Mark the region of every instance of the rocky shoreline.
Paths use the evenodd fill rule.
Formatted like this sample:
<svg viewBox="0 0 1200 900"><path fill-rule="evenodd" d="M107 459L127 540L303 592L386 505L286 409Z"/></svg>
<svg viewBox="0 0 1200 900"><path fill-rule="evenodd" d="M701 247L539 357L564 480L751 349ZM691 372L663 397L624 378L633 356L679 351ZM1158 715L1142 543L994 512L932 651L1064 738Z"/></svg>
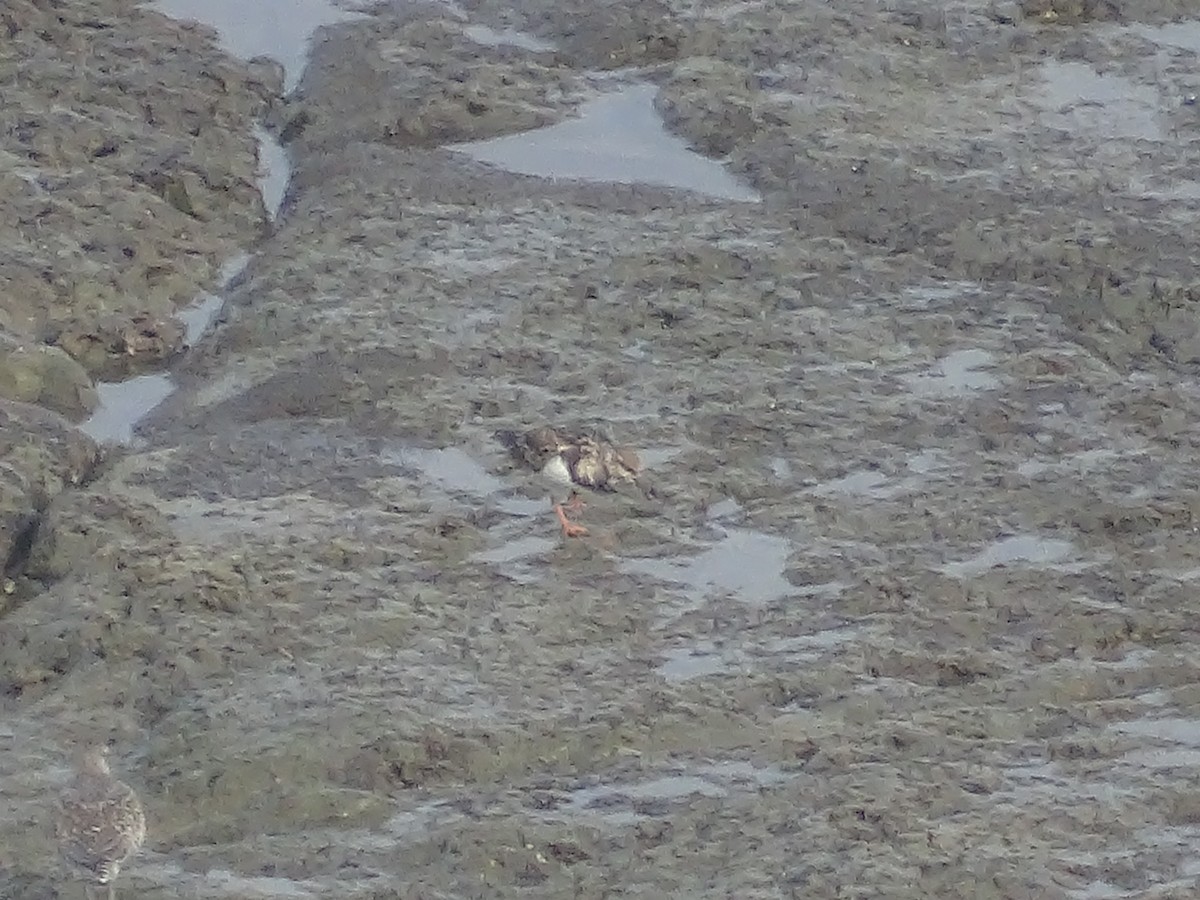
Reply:
<svg viewBox="0 0 1200 900"><path fill-rule="evenodd" d="M4 492L0 550L9 578L23 569L28 529L66 484L77 485L89 478L87 469L68 463L69 479L60 477L62 435L68 426L47 411L77 422L97 408L95 378L118 379L164 365L184 349L183 326L173 316L211 282L223 260L265 233L262 205L255 182L256 150L250 127L279 93L282 78L270 64L246 65L216 52L213 32L178 22L129 2L85 2L61 9L49 4L15 0L0 15L7 37L0 59L0 76L5 82L4 213L0 239L6 249L3 302L0 306L0 389L8 436L5 469L14 490ZM76 434L66 455L78 455L88 438ZM32 438L39 451L22 450Z"/></svg>
<svg viewBox="0 0 1200 900"><path fill-rule="evenodd" d="M1077 2L856 4L547 3L382 4L317 36L307 71L287 96L279 66L223 55L212 32L118 0L13 0L0 15L5 126L0 161L4 274L0 296L1 810L0 895L57 896L51 844L38 824L71 736L111 736L150 816L148 847L122 877L140 897L598 897L612 896L1173 897L1195 889L1195 793L1186 777L1200 752L1195 648L1197 327L1189 231L1200 195L1191 179L1200 28L1181 6ZM665 186L540 179L479 163L473 143L567 121L597 97L646 83L667 127L741 179L758 202L738 202ZM559 542L542 485L509 466L495 430L543 424L598 423L644 455L654 492L589 498L587 540ZM136 446L102 448L73 426L96 407L95 383L167 367L179 388L139 424ZM186 352L178 317L240 252L252 253L211 333ZM286 143L294 169L280 218L271 224L258 187L256 122Z"/></svg>

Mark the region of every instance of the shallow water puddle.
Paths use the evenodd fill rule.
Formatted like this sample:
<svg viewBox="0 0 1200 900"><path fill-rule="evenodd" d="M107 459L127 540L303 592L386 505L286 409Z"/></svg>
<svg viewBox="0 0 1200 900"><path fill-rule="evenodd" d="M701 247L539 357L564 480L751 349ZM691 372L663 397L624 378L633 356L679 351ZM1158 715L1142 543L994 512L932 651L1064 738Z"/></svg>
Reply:
<svg viewBox="0 0 1200 900"><path fill-rule="evenodd" d="M1125 761L1141 767L1153 769L1164 769L1179 768L1194 770L1200 766L1200 748L1189 748L1171 749L1149 749L1130 752L1123 757Z"/></svg>
<svg viewBox="0 0 1200 900"><path fill-rule="evenodd" d="M464 28L464 35L474 42L483 46L511 46L537 53L554 51L556 47L553 43L545 41L534 36L511 28L498 30L482 25L471 25Z"/></svg>
<svg viewBox="0 0 1200 900"><path fill-rule="evenodd" d="M168 16L182 20L197 21L217 29L222 50L244 59L265 56L278 61L285 69L285 94L295 88L307 63L311 34L320 27L367 17L365 13L343 7L330 0L218 0L154 0L154 6Z"/></svg>
<svg viewBox="0 0 1200 900"><path fill-rule="evenodd" d="M683 453L685 449L675 446L651 447L639 448L638 453L643 467L648 470L656 469Z"/></svg>
<svg viewBox="0 0 1200 900"><path fill-rule="evenodd" d="M188 347L194 346L212 325L224 304L224 297L220 294L228 287L230 283L244 272L251 258L251 254L241 253L231 258L222 265L219 274L219 288L217 293L209 293L204 295L191 305L177 313L176 317L182 321L185 327L185 342Z"/></svg>
<svg viewBox="0 0 1200 900"><path fill-rule="evenodd" d="M1158 117L1158 93L1153 87L1136 84L1126 77L1099 73L1086 63L1049 61L1042 64L1040 72L1043 81L1034 98L1045 110L1042 117L1047 123L1075 132L1087 132L1100 137L1162 140L1164 136Z"/></svg>
<svg viewBox="0 0 1200 900"><path fill-rule="evenodd" d="M1133 898L1145 896L1144 892L1124 889L1109 881L1096 880L1089 883L1084 889L1068 889L1065 893L1076 900L1129 900ZM1085 865L1092 862L1094 858L1087 858L1083 860Z"/></svg>
<svg viewBox="0 0 1200 900"><path fill-rule="evenodd" d="M803 635L777 639L758 644L718 647L712 640L697 640L686 646L669 648L661 654L666 660L654 669L665 680L676 683L713 675L720 675L752 669L757 661L773 662L772 656L789 665L815 662L839 650L845 644L861 637L865 631L860 628L838 627ZM839 582L815 587L807 592L809 596L820 594L835 596L845 588Z"/></svg>
<svg viewBox="0 0 1200 900"><path fill-rule="evenodd" d="M1152 737L1196 747L1200 747L1200 720L1175 717L1166 717L1162 718L1146 718L1112 724L1115 731L1129 734Z"/></svg>
<svg viewBox="0 0 1200 900"><path fill-rule="evenodd" d="M995 360L990 352L976 348L954 351L933 366L930 372L900 375L901 379L914 394L926 396L945 396L960 395L1001 387L1002 381L991 373L979 370L995 366Z"/></svg>
<svg viewBox="0 0 1200 900"><path fill-rule="evenodd" d="M376 517L370 517L361 512L347 513L345 506L314 497L292 495L284 501L276 496L254 500L233 500L225 497L219 502L210 502L193 496L163 501L160 508L168 517L177 536L190 541L212 541L236 534L255 534L261 536L271 532L294 535L302 533L311 535L349 532L356 535L368 535L377 527L387 527Z"/></svg>
<svg viewBox="0 0 1200 900"><path fill-rule="evenodd" d="M1158 567L1150 570L1150 574L1167 577L1180 581L1194 581L1200 579L1200 567L1193 567L1185 569L1175 569Z"/></svg>
<svg viewBox="0 0 1200 900"><path fill-rule="evenodd" d="M1200 22L1194 21L1170 23L1158 26L1153 26L1141 24L1132 24L1121 29L1130 31L1152 42L1184 49L1200 53Z"/></svg>
<svg viewBox="0 0 1200 900"><path fill-rule="evenodd" d="M777 456L769 459L767 463L768 469L773 477L778 481L789 481L793 479L794 475L794 471L790 463L782 457Z"/></svg>
<svg viewBox="0 0 1200 900"><path fill-rule="evenodd" d="M193 304L177 313L175 317L183 321L185 332L184 340L187 347L193 347L199 339L212 325L223 306L223 298L216 294L209 293Z"/></svg>
<svg viewBox="0 0 1200 900"><path fill-rule="evenodd" d="M685 141L669 133L654 106L657 85L637 83L587 102L579 109L579 117L549 127L483 141L450 145L450 149L508 171L547 178L630 184L637 183L678 188L733 201L759 202L762 198L728 172L722 165L693 151Z"/></svg>
<svg viewBox="0 0 1200 900"><path fill-rule="evenodd" d="M555 811L598 816L612 824L624 825L633 824L649 815L636 809L635 804L644 803L680 801L695 796L723 798L739 787L756 790L786 782L790 776L773 766L758 768L747 762L731 761L693 767L686 771L664 775L642 781L616 785L611 784L582 787L570 792L569 804Z"/></svg>
<svg viewBox="0 0 1200 900"><path fill-rule="evenodd" d="M1042 458L1029 459L1019 464L1016 469L1017 474L1026 477L1034 477L1047 472L1060 472L1085 473L1102 465L1118 459L1119 455L1116 451L1108 448L1099 448L1056 457L1052 459Z"/></svg>
<svg viewBox="0 0 1200 900"><path fill-rule="evenodd" d="M1200 765L1200 720L1177 717L1147 718L1111 724L1113 731L1128 735L1151 738L1179 745L1175 747L1159 748L1148 748L1129 752L1124 755L1124 760L1139 766L1155 769L1182 767L1192 769Z"/></svg>
<svg viewBox="0 0 1200 900"><path fill-rule="evenodd" d="M699 14L701 18L712 19L723 22L729 22L746 13L760 9L766 5L765 0L736 0L708 9L702 10Z"/></svg>
<svg viewBox="0 0 1200 900"><path fill-rule="evenodd" d="M138 376L119 382L98 382L96 386L99 402L93 414L79 426L82 431L101 443L129 444L133 442L133 431L138 422L173 393L176 385L168 373L161 372ZM193 346L212 325L224 304L223 298L218 292L204 295L187 308L178 312L177 316L184 324L186 345ZM251 258L248 254L239 254L222 265L220 272L221 291L246 268Z"/></svg>
<svg viewBox="0 0 1200 900"><path fill-rule="evenodd" d="M258 187L268 219L274 223L278 215L290 180L292 168L288 152L280 143L276 137L261 126L256 124L253 130L258 146Z"/></svg>
<svg viewBox="0 0 1200 900"><path fill-rule="evenodd" d="M1014 802L1022 805L1042 802L1047 799L1066 800L1098 800L1111 803L1122 797L1133 796L1138 792L1133 787L1124 787L1105 779L1088 780L1064 773L1057 762L1036 761L1008 767L1004 771L1005 783L1003 788L993 793L993 800L1000 802Z"/></svg>
<svg viewBox="0 0 1200 900"><path fill-rule="evenodd" d="M888 479L883 473L876 470L859 470L836 479L821 483L813 487L813 493L826 496L836 494L866 496L878 499L886 499L899 491L899 487L895 485L887 487Z"/></svg>
<svg viewBox="0 0 1200 900"><path fill-rule="evenodd" d="M206 874L206 881L232 895L242 898L262 898L262 900L274 900L274 898L310 898L318 895L297 882L286 878L262 876L249 877L238 875L225 870L209 870Z"/></svg>
<svg viewBox="0 0 1200 900"><path fill-rule="evenodd" d="M767 605L796 590L782 575L792 548L786 539L747 529L729 529L721 539L694 557L677 556L658 559L638 558L623 560L617 568L623 573L646 575L663 582L679 585L684 595L696 604L719 592L727 592L748 603L755 605Z"/></svg>
<svg viewBox="0 0 1200 900"><path fill-rule="evenodd" d="M719 650L712 641L698 641L690 646L670 649L664 652L665 661L654 670L667 681L681 682L712 675L726 674L743 668L746 661L745 655L739 650Z"/></svg>
<svg viewBox="0 0 1200 900"><path fill-rule="evenodd" d="M786 655L796 661L814 661L839 650L847 643L862 638L867 630L857 627L836 627L804 635L776 639L765 644L763 648L772 653ZM846 587L841 582L820 586L823 592L836 596Z"/></svg>
<svg viewBox="0 0 1200 900"><path fill-rule="evenodd" d="M379 455L382 462L414 470L426 480L448 494L468 494L481 499L488 498L501 510L515 516L532 516L547 512L549 507L546 501L506 495L509 487L503 480L489 472L484 466L466 452L456 447L434 449L414 448L390 448Z"/></svg>
<svg viewBox="0 0 1200 900"><path fill-rule="evenodd" d="M395 838L403 836L423 835L436 825L460 820L465 817L450 801L436 800L405 808L388 819L382 829L387 835L387 846L395 846Z"/></svg>
<svg viewBox="0 0 1200 900"><path fill-rule="evenodd" d="M488 496L505 489L505 484L464 451L455 447L434 449L410 448L394 448L379 454L382 462L416 469L428 479L449 492L469 493L481 497Z"/></svg>
<svg viewBox="0 0 1200 900"><path fill-rule="evenodd" d="M545 576L544 568L536 564L536 560L558 547L558 540L536 535L521 535L506 541L497 546L472 554L468 559L474 562L482 562L496 565L499 572L508 579L518 584L531 584L541 581Z"/></svg>
<svg viewBox="0 0 1200 900"><path fill-rule="evenodd" d="M127 444L133 442L133 429L140 420L173 392L176 385L166 373L158 373L139 376L115 383L100 382L95 385L100 402L94 413L78 427L97 442Z"/></svg>
<svg viewBox="0 0 1200 900"><path fill-rule="evenodd" d="M1173 201L1193 201L1200 200L1200 182L1189 180L1180 180L1172 182L1165 186L1150 185L1138 178L1132 178L1130 182L1130 190L1146 198ZM1183 222L1190 223L1194 221L1194 214L1189 210L1185 210L1178 213L1164 212L1164 214Z"/></svg>
<svg viewBox="0 0 1200 900"><path fill-rule="evenodd" d="M904 462L905 468L913 474L894 481L878 469L864 469L856 470L838 478L819 483L812 488L811 492L819 496L859 496L874 499L888 499L907 492L918 490L930 480L926 477L946 470L950 467L939 450L925 450L907 456Z"/></svg>
<svg viewBox="0 0 1200 900"><path fill-rule="evenodd" d="M1073 554L1075 547L1067 540L1042 538L1036 535L1018 535L996 541L971 558L942 566L940 571L953 577L964 578L982 573L992 568L1015 563L1022 563L1028 566L1046 566L1055 564Z"/></svg>
<svg viewBox="0 0 1200 900"><path fill-rule="evenodd" d="M938 450L924 450L910 455L906 461L906 465L909 470L920 475L929 474L947 469L949 464L943 452Z"/></svg>
<svg viewBox="0 0 1200 900"><path fill-rule="evenodd" d="M978 297L981 293L979 284L965 281L949 281L931 285L922 285L906 287L901 291L896 299L900 307L909 310L927 310L933 307L943 307L957 303L968 297Z"/></svg>
<svg viewBox="0 0 1200 900"><path fill-rule="evenodd" d="M731 498L726 498L709 506L706 511L706 518L711 522L717 522L731 519L741 516L743 512L742 506L735 500Z"/></svg>
<svg viewBox="0 0 1200 900"><path fill-rule="evenodd" d="M203 873L191 872L173 862L159 863L143 861L136 868L140 876L177 891L185 884L188 897L234 897L249 900L273 900L277 898L311 898L321 896L300 882L285 878L265 876L251 877L238 875L227 870L211 869Z"/></svg>

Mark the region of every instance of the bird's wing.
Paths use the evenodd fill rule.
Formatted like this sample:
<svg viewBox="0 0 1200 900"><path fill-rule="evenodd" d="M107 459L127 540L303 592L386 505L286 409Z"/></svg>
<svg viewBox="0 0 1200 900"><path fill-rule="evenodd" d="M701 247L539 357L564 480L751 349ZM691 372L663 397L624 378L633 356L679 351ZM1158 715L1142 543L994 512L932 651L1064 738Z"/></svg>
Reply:
<svg viewBox="0 0 1200 900"><path fill-rule="evenodd" d="M589 438L566 445L562 453L571 473L573 481L582 486L600 490L610 490L609 473L599 446Z"/></svg>

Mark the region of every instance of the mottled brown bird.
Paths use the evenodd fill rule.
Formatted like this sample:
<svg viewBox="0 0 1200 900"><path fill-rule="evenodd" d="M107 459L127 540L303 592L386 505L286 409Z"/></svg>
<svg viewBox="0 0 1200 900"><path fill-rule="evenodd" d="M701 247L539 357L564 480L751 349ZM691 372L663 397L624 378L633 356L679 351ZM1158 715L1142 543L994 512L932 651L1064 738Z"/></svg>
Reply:
<svg viewBox="0 0 1200 900"><path fill-rule="evenodd" d="M74 874L83 879L88 900L97 900L100 888L106 888L108 900L115 900L114 882L122 866L141 846L145 839L146 825L143 808L135 791L112 775L107 759L108 747L94 746L83 750L77 759L76 775L60 797L56 829L61 857Z"/></svg>
<svg viewBox="0 0 1200 900"><path fill-rule="evenodd" d="M565 508L576 510L585 505L573 487L580 486L598 490L614 490L616 485L622 483L637 484L641 464L636 452L629 448L618 446L591 433L559 431L549 427L539 427L525 432L497 431L495 438L510 450L518 462L541 473L554 485L572 488L570 497L562 502L553 501L553 509L566 537L577 537L588 534L585 527L568 519Z"/></svg>

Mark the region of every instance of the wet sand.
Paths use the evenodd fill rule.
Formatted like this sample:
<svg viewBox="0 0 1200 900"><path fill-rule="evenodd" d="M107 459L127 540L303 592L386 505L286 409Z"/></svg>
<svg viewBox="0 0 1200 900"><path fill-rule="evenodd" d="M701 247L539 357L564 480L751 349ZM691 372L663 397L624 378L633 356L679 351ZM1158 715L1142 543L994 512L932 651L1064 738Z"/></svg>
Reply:
<svg viewBox="0 0 1200 900"><path fill-rule="evenodd" d="M183 309L191 348L148 374L165 391L95 437L128 436L94 467L60 435L42 454L59 485L35 510L37 527L10 579L2 625L0 895L54 897L53 845L37 828L46 792L66 778L58 736L96 730L116 738L122 774L143 796L151 825L146 850L124 868L123 886L141 897L1185 897L1199 882L1192 770L1200 757L1194 642L1197 490L1190 245L1195 23L1169 23L1173 10L1147 7L1137 22L1110 22L1099 5L915 5L905 13L768 3L515 6L489 2L380 8L317 32L302 75L293 48L222 45L238 53L275 52L286 69L257 126L285 145L291 178L262 191L261 239L229 247L219 305L198 285ZM587 496L588 539L561 540L543 482L511 465L494 431L545 423L594 423L642 452L653 490Z"/></svg>

